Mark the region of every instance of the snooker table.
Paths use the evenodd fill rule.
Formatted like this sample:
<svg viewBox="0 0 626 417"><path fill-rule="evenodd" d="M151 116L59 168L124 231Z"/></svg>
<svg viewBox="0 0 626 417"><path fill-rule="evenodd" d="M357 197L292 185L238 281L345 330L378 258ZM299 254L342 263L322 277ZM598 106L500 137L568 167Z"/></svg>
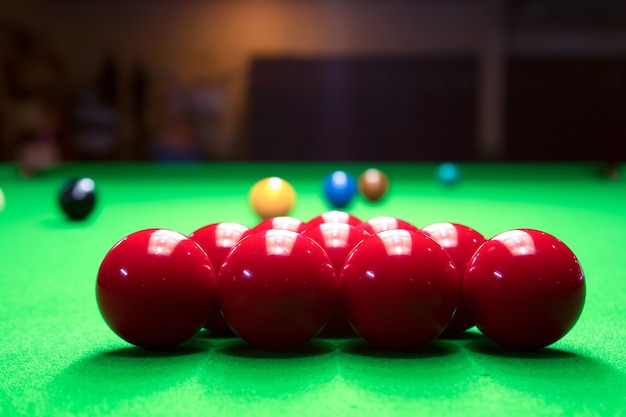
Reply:
<svg viewBox="0 0 626 417"><path fill-rule="evenodd" d="M6 208L0 215L0 416L197 416L245 415L264 416L392 416L541 415L626 416L626 181L603 178L598 163L488 163L461 164L462 180L450 188L434 180L435 163L217 163L195 164L108 163L62 165L31 179L20 178L14 164L0 165L0 186L6 197ZM104 324L95 301L95 281L99 265L107 251L122 237L137 230L154 227L169 228L187 234L204 225L219 221L235 221L251 227L258 221L247 200L248 189L261 177L276 175L289 180L299 194L292 216L305 220L330 209L322 197L322 179L332 170L343 169L356 175L372 165L383 169L391 179L390 192L382 202L372 203L358 197L347 210L364 220L379 215L397 216L420 226L447 220L472 226L488 238L504 230L522 227L544 230L563 240L579 258L587 279L586 305L576 327L559 342L536 352L515 352L498 347L473 328L454 339L437 340L416 352L397 352L375 349L358 339L316 339L304 348L286 352L270 352L252 348L237 339L216 337L204 330L179 348L166 352L143 351L121 340ZM88 220L76 223L65 220L56 204L61 182L71 176L90 176L97 182L98 208Z"/></svg>

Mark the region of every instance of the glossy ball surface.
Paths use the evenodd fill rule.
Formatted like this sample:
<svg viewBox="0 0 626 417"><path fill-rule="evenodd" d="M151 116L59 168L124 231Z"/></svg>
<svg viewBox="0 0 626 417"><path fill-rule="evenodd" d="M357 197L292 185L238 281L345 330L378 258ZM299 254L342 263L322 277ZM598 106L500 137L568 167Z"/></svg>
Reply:
<svg viewBox="0 0 626 417"><path fill-rule="evenodd" d="M357 244L370 235L369 233L362 229L345 223L323 223L307 229L303 234L315 240L327 253L333 265L337 280L348 256L351 251ZM350 337L354 336L354 332L349 323L344 310L338 299L338 304L330 318L322 333L323 336L334 337Z"/></svg>
<svg viewBox="0 0 626 417"><path fill-rule="evenodd" d="M340 273L349 253L357 244L370 235L366 230L344 223L323 223L314 227L308 228L302 233L311 238L321 246L327 253L333 265L337 278Z"/></svg>
<svg viewBox="0 0 626 417"><path fill-rule="evenodd" d="M205 226L193 232L188 236L194 241L205 251L214 267L217 274L227 255L235 244L242 238L249 229L241 224L230 222L221 222ZM224 320L220 311L216 304L207 317L204 327L216 334L225 336L232 335L232 331Z"/></svg>
<svg viewBox="0 0 626 417"><path fill-rule="evenodd" d="M389 216L378 216L361 223L358 227L362 228L371 234L375 234L379 232L390 230L402 229L417 232L418 228L409 222L404 220Z"/></svg>
<svg viewBox="0 0 626 417"><path fill-rule="evenodd" d="M78 221L86 219L94 210L96 203L96 191L95 182L89 178L76 178L69 180L62 185L59 196L59 203L62 210L70 220Z"/></svg>
<svg viewBox="0 0 626 417"><path fill-rule="evenodd" d="M320 224L327 223L341 223L348 224L353 226L357 226L361 224L362 220L351 214L343 211L334 210L328 211L314 217L307 222L307 228L314 227Z"/></svg>
<svg viewBox="0 0 626 417"><path fill-rule="evenodd" d="M437 177L440 182L448 186L453 185L459 182L461 174L459 166L455 164L450 162L446 162L439 165L437 169Z"/></svg>
<svg viewBox="0 0 626 417"><path fill-rule="evenodd" d="M0 189L0 212L2 212L4 210L6 201L5 200L5 196L1 188Z"/></svg>
<svg viewBox="0 0 626 417"><path fill-rule="evenodd" d="M232 250L222 266L218 276L218 290L221 308L225 319L237 335L252 346L270 350L295 348L306 344L318 334L326 323L336 303L337 283L330 259L323 249L309 237L289 230L272 229L255 233L241 240Z"/></svg>
<svg viewBox="0 0 626 417"><path fill-rule="evenodd" d="M324 194L328 202L332 207L339 208L345 208L351 203L357 193L357 182L353 176L343 171L335 171L326 177L323 184Z"/></svg>
<svg viewBox="0 0 626 417"><path fill-rule="evenodd" d="M371 344L381 348L401 350L423 346L438 337L449 323L459 300L460 288L455 267L449 255L439 244L419 232L398 229L381 232L366 238L354 248L346 261L340 276L340 292L348 319L359 335Z"/></svg>
<svg viewBox="0 0 626 417"><path fill-rule="evenodd" d="M448 253L455 264L460 284L462 284L463 277L468 263L472 256L475 252L485 240L484 236L477 231L467 226L455 223L436 223L423 227L420 231L439 243ZM474 326L474 320L465 304L462 293L459 304L452 320L441 335L449 338Z"/></svg>
<svg viewBox="0 0 626 417"><path fill-rule="evenodd" d="M375 202L380 200L387 194L389 187L389 180L386 174L379 170L374 168L371 168L364 171L358 178L358 188L362 196L369 201Z"/></svg>
<svg viewBox="0 0 626 417"><path fill-rule="evenodd" d="M250 229L246 234L246 235L262 231L273 229L288 230L293 231L299 233L303 231L307 228L307 223L304 222L296 218L288 216L280 216L266 219L260 222Z"/></svg>
<svg viewBox="0 0 626 417"><path fill-rule="evenodd" d="M293 207L296 201L296 192L292 185L284 179L277 177L269 177L258 181L252 187L249 193L249 197L250 203L255 213L263 219L280 216L287 216Z"/></svg>
<svg viewBox="0 0 626 417"><path fill-rule="evenodd" d="M221 222L208 225L198 229L188 236L197 243L208 255L217 273L219 270L227 254L232 248L245 234L249 229L241 224L230 222Z"/></svg>
<svg viewBox="0 0 626 417"><path fill-rule="evenodd" d="M210 260L204 251L191 239L177 232L163 229L147 229L128 235L111 248L102 262L98 272L96 288L97 304L106 323L120 337L130 343L146 349L168 349L180 344L194 336L204 323L210 310L216 306L216 277Z"/></svg>
<svg viewBox="0 0 626 417"><path fill-rule="evenodd" d="M582 312L585 298L585 277L579 261L571 250L557 238L544 232L530 229L519 229L501 233L486 241L473 256L467 268L463 282L464 298L479 330L491 340L506 347L523 350L539 349L558 341L572 329Z"/></svg>

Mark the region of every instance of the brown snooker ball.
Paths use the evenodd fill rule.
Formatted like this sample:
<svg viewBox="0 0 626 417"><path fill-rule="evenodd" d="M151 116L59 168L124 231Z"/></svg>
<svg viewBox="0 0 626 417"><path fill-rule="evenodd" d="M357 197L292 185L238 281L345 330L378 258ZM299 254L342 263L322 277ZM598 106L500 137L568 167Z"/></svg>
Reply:
<svg viewBox="0 0 626 417"><path fill-rule="evenodd" d="M375 168L371 168L364 171L358 178L358 188L363 197L368 200L374 202L381 200L387 193L389 188L389 180L386 174Z"/></svg>

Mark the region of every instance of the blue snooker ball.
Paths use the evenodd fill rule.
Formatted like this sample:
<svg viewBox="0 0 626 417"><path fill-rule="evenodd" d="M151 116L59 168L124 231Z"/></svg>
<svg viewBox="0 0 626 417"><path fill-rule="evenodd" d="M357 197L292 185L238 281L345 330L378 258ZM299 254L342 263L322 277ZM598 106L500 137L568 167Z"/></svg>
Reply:
<svg viewBox="0 0 626 417"><path fill-rule="evenodd" d="M324 181L324 193L329 204L336 208L343 208L349 205L357 193L358 191L356 179L351 175L343 171L335 171L326 177Z"/></svg>
<svg viewBox="0 0 626 417"><path fill-rule="evenodd" d="M460 170L458 166L453 163L447 162L441 164L437 169L437 177L443 184L448 185L452 185L457 183L460 179Z"/></svg>

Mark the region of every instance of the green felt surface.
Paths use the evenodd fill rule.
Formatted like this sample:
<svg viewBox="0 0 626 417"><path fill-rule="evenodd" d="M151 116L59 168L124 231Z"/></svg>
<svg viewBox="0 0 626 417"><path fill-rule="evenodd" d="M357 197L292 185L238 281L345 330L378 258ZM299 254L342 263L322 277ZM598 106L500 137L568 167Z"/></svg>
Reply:
<svg viewBox="0 0 626 417"><path fill-rule="evenodd" d="M369 165L349 164L222 164L195 165L99 164L62 166L33 179L20 179L14 166L0 164L0 186L6 197L6 209L0 213L0 416L196 415L345 416L577 415L626 416L626 181L601 178L599 165L587 164L478 164L462 166L463 179L456 187L445 187L434 180L434 164L381 164L393 182L387 200L377 205L357 199L349 210L364 219L380 215L393 215L413 222L418 227L443 220L468 224L488 236L517 227L539 228L562 239L578 255L587 277L587 301L579 323L564 339L539 352L518 353L500 349L474 330L455 340L439 340L416 352L398 353L376 350L357 339L318 339L302 350L277 354L254 349L235 339L217 339L204 331L172 353L153 353L134 348L115 336L100 318L95 299L95 279L100 262L110 247L125 235L145 227L164 227L187 233L214 221L235 221L251 227L258 220L247 203L247 191L262 176L281 175L292 183L300 196L292 215L306 220L329 209L321 195L322 178L335 168L344 168L356 175ZM82 224L65 221L58 211L56 196L63 178L84 174L96 179L99 194L98 211Z"/></svg>

